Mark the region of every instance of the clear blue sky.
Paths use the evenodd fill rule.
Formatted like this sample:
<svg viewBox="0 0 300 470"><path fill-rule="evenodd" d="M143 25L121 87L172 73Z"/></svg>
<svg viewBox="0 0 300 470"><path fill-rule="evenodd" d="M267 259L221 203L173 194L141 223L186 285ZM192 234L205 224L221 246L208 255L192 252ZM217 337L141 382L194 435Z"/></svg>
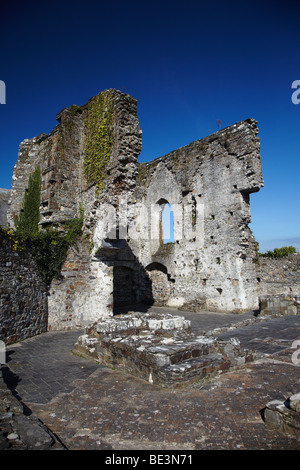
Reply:
<svg viewBox="0 0 300 470"><path fill-rule="evenodd" d="M300 251L299 188L300 106L292 103L292 82L300 79L300 4L299 0L269 1L179 1L173 0L127 1L11 0L1 3L1 48L0 79L6 83L6 105L0 105L0 149L1 161L0 188L10 188L12 172L17 156L19 143L25 138L31 138L42 132L49 133L56 124L56 114L64 107L73 104L82 105L92 96L107 88L115 88L130 94L138 100L138 116L143 133L143 149L139 161L148 161L218 130L216 119L221 120L221 126L225 127L241 120L251 117L258 121L263 172L265 187L258 193L251 195L252 229L262 251L285 245L294 245Z"/></svg>

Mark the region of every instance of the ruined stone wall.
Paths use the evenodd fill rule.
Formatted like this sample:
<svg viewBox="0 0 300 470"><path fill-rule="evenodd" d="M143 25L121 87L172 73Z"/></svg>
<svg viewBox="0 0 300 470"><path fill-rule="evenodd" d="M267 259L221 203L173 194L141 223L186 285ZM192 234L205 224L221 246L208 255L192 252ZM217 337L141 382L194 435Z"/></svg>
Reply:
<svg viewBox="0 0 300 470"><path fill-rule="evenodd" d="M114 206L118 203L118 197L122 192L128 194L130 200L137 172L137 158L141 150L141 132L136 114L137 100L116 90L105 90L82 106L71 106L62 110L57 116L58 124L49 135L42 134L32 139L27 139L20 144L18 159L13 170L11 198L8 219L10 227L14 228L14 220L21 210L25 191L27 187L29 178L37 166L41 167L42 181L40 211L41 215L40 226L42 230L51 227L64 232L66 221L79 216L80 208L84 211L83 237L76 246L72 247L62 268L61 279L53 281L49 291L49 329L60 329L82 327L99 318L112 315L113 309L113 271L116 264L133 264L133 256L122 255L120 261L111 260L110 254L98 258L93 251L94 243L93 238L97 219L102 217L101 213L103 204ZM85 171L85 156L89 133L89 118L95 126L93 139L101 145L107 136L102 134L100 110L95 106L104 93L109 105L110 116L109 127L104 130L111 133L111 144L107 161L97 163L103 166L103 178L101 182L89 180ZM97 246L101 243L102 239L96 240ZM91 158L96 160L97 154Z"/></svg>
<svg viewBox="0 0 300 470"><path fill-rule="evenodd" d="M269 315L273 316L290 315L300 315L300 296L288 294L282 294L276 295L264 295L260 297L260 315Z"/></svg>
<svg viewBox="0 0 300 470"><path fill-rule="evenodd" d="M50 226L63 231L67 220L79 216L80 207L84 210L83 236L77 245L70 249L59 280L53 281L49 291L49 329L66 329L84 326L118 312L120 307L138 303L166 305L182 308L193 305L205 309L237 312L258 307L257 276L253 260L255 255L253 239L248 225L250 221L249 193L258 191L262 185L258 132L256 122L251 119L236 124L148 163L138 164L138 156L141 150L141 132L137 116L137 102L131 97L116 90L107 90L105 95L109 100L105 143L110 143L101 181L91 181L85 171L85 157L90 137L88 123L96 119L98 132L93 140L103 139L103 123L94 110L98 95L83 105L63 109L57 116L58 124L49 135L42 134L35 138L26 140L20 144L18 159L14 168L8 221L11 228L21 208L29 177L39 164L42 174L41 207L41 230ZM166 202L171 204L174 214L175 243L162 244L161 213ZM91 161L96 161L98 154L90 153Z"/></svg>
<svg viewBox="0 0 300 470"><path fill-rule="evenodd" d="M253 238L248 225L251 220L250 215L249 194L258 191L262 184L258 132L255 121L250 119L236 124L151 162L140 165L135 196L136 200L141 203L141 212L134 228L134 236L130 238L131 228L129 228L129 245L146 270L155 264L162 266L161 271L167 273L169 284L169 298L163 302L168 305L180 307L193 304L209 310L238 311L258 308ZM174 214L174 243L162 244L160 229L161 208L168 202L171 206Z"/></svg>
<svg viewBox="0 0 300 470"><path fill-rule="evenodd" d="M37 272L35 263L30 254L25 251L14 251L10 245L7 238L0 233L0 340L8 344L28 338L47 331L47 289Z"/></svg>
<svg viewBox="0 0 300 470"><path fill-rule="evenodd" d="M74 248L70 250L67 260L62 269L62 279L51 284L49 303L49 327L53 329L61 329L85 326L98 320L113 315L114 303L117 304L121 281L119 274L116 270L119 266L130 269L134 278L138 277L136 263L130 251L123 248L118 259L111 247L100 250L105 238L102 231L98 239L97 223L103 219L103 209L106 205L110 208L117 206L120 194L126 193L130 201L137 170L137 158L141 150L141 133L136 113L137 101L115 90L110 90L112 107L114 112L112 145L103 183L103 188L98 192L95 184L88 184L82 175L80 202L84 210L84 233L82 241ZM80 168L83 174L83 157L85 144L85 136L83 132L83 140L81 144L82 152ZM132 290L138 285L135 280Z"/></svg>
<svg viewBox="0 0 300 470"><path fill-rule="evenodd" d="M10 190L6 189L0 189L0 226L5 227L7 227L7 218L8 204L10 197Z"/></svg>
<svg viewBox="0 0 300 470"><path fill-rule="evenodd" d="M80 198L80 194L78 190L79 181L78 168L78 151L71 153L72 148L68 146L70 138L69 132L67 131L78 118L65 110L64 115L59 117L61 123L54 128L50 135L42 134L32 139L26 139L20 144L18 158L13 170L12 187L11 194L10 207L8 213L8 222L10 227L14 228L14 220L21 210L25 191L28 185L29 178L37 166L40 166L42 175L41 202L41 219L40 224L42 228L50 224L56 226L60 226L65 220L76 216L78 212ZM74 133L73 139L77 139L77 133ZM67 116L70 117L70 121L65 120ZM66 128L67 121L71 125Z"/></svg>
<svg viewBox="0 0 300 470"><path fill-rule="evenodd" d="M81 328L102 318L112 315L112 296L113 268L99 261L94 261L91 257L89 250L89 244L86 240L82 240L69 250L66 260L62 267L61 278L53 280L50 287L48 301L49 315L48 330L62 330Z"/></svg>
<svg viewBox="0 0 300 470"><path fill-rule="evenodd" d="M300 257L299 253L295 253L282 258L259 257L257 265L258 294L262 296L284 294L300 296Z"/></svg>
<svg viewBox="0 0 300 470"><path fill-rule="evenodd" d="M62 229L65 221L78 215L81 204L86 211L85 228L91 230L95 224L95 211L101 200L108 200L111 204L113 196L125 190L131 191L132 179L137 171L137 158L141 150L141 133L136 115L136 100L116 90L109 90L105 92L110 96L113 115L112 130L112 145L108 162L104 174L103 189L100 195L96 195L95 184L87 180L84 170L84 158L87 135L86 123L95 96L82 106L72 106L65 108L57 114L58 124L49 135L42 134L31 139L26 139L20 144L18 158L13 170L11 197L8 218L10 227L14 228L14 220L22 207L24 193L28 185L29 177L38 165L42 173L41 205L41 227L54 226Z"/></svg>

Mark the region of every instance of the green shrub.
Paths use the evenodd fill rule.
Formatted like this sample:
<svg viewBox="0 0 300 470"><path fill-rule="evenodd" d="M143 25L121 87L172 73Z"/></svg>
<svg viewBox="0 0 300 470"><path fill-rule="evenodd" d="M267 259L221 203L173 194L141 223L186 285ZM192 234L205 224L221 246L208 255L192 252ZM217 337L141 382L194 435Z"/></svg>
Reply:
<svg viewBox="0 0 300 470"><path fill-rule="evenodd" d="M76 114L76 113L81 111L81 107L77 105L71 105L69 108L73 116L74 115Z"/></svg>
<svg viewBox="0 0 300 470"><path fill-rule="evenodd" d="M264 254L260 253L260 256L267 257L276 258L280 258L290 255L288 254L296 253L296 248L292 246L287 246L289 247L284 246L286 247L276 248L272 251L268 251L265 253Z"/></svg>
<svg viewBox="0 0 300 470"><path fill-rule="evenodd" d="M60 232L50 229L31 236L26 239L26 244L29 250L32 254L36 262L39 271L46 284L50 285L51 281L59 278L62 266L66 258L68 250L71 246L75 244L78 239L82 234L82 229L84 214L82 207L80 210L80 217L71 219L65 222L66 229L64 232Z"/></svg>
<svg viewBox="0 0 300 470"><path fill-rule="evenodd" d="M38 270L45 283L49 285L54 278L58 279L59 278L62 265L66 258L67 252L70 245L67 241L65 237L58 232L51 230L40 233L39 234L28 237L25 242L26 246L33 256L35 260Z"/></svg>
<svg viewBox="0 0 300 470"><path fill-rule="evenodd" d="M13 250L20 252L27 250L31 253L36 263L38 271L46 284L50 286L51 280L59 278L62 266L66 258L68 250L71 246L75 244L78 239L82 234L83 215L83 210L81 210L81 214L79 218L70 219L66 224L66 231L60 232L50 229L31 234L9 230L2 229L2 234L7 237Z"/></svg>

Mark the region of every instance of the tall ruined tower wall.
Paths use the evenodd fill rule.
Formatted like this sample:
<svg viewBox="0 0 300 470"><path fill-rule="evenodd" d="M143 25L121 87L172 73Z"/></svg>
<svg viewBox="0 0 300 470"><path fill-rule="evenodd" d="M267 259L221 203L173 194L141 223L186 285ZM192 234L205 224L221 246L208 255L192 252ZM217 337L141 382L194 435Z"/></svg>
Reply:
<svg viewBox="0 0 300 470"><path fill-rule="evenodd" d="M115 90L107 90L90 99L84 106L71 106L62 110L57 116L58 124L49 135L42 134L32 139L26 139L20 144L18 158L13 170L11 197L8 212L8 222L10 227L14 228L14 221L22 207L23 200L30 176L39 165L42 178L40 214L40 230L50 227L64 232L66 221L79 216L81 207L84 212L83 238L69 250L67 258L62 268L60 279L54 279L49 289L49 328L67 329L88 324L98 318L112 314L113 290L113 269L110 263L104 263L92 255L93 236L100 205L105 204L116 205L119 193L131 194L134 186L137 173L138 159L141 149L141 133L136 111L137 101L130 96Z"/></svg>
<svg viewBox="0 0 300 470"><path fill-rule="evenodd" d="M38 165L40 166L42 175L41 204L41 216L40 225L43 229L49 225L62 229L65 221L77 216L81 205L86 206L87 212L92 213L91 204L104 199L110 189L116 194L122 190L130 190L131 180L137 169L137 158L141 150L141 133L136 115L136 100L115 90L107 90L92 98L83 106L72 106L65 108L57 114L58 124L49 135L43 134L31 139L26 139L20 144L18 158L13 170L11 196L8 217L9 225L13 228L15 219L22 207L24 193L28 185L29 177ZM109 156L102 155L98 156L98 165L103 167L101 195L96 195L96 185L95 178L87 176L85 170L85 157L88 140L100 140L99 134L107 129L101 127L101 112L100 105L96 98L107 95L109 101L103 105L110 107L111 118L109 122L112 143L109 148ZM94 123L89 125L89 120L97 120L99 129ZM92 158L96 157L97 147L94 154Z"/></svg>

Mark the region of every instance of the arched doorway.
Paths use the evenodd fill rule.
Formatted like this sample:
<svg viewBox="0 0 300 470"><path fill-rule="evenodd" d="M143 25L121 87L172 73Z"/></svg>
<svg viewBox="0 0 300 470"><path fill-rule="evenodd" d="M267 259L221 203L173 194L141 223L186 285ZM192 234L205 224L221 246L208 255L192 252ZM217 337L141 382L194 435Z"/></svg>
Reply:
<svg viewBox="0 0 300 470"><path fill-rule="evenodd" d="M152 284L152 294L154 305L161 306L166 305L167 302L171 294L171 289L172 289L170 280L167 272L167 268L163 265L159 263L154 262L147 266L146 269Z"/></svg>
<svg viewBox="0 0 300 470"><path fill-rule="evenodd" d="M115 266L113 270L113 300L114 314L118 308L118 307L122 307L136 304L136 299L134 285L134 271L126 266Z"/></svg>

